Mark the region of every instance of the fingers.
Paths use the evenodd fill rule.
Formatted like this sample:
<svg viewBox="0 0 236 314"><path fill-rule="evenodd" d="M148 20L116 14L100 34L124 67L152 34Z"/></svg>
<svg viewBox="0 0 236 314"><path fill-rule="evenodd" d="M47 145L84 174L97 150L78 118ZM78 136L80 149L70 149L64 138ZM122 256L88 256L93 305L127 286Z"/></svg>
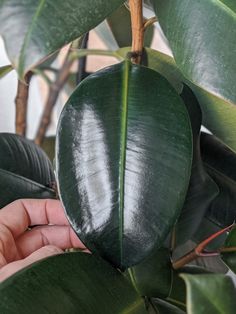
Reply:
<svg viewBox="0 0 236 314"><path fill-rule="evenodd" d="M79 239L71 227L67 226L39 226L41 227L36 227L31 230L27 231L16 240L16 245L17 249L21 256L22 259L27 256L36 250L48 244L56 246L63 250L67 248L78 248L83 250L87 248L84 245Z"/></svg>
<svg viewBox="0 0 236 314"><path fill-rule="evenodd" d="M60 201L56 200L48 199L49 200L41 199L28 199L26 200L18 200L10 204L3 208L0 212L0 224L4 225L9 229L15 239L24 232L29 226L36 225L45 225L49 224L62 225L69 225Z"/></svg>
<svg viewBox="0 0 236 314"><path fill-rule="evenodd" d="M8 264L0 269L0 282L4 280L16 272L33 263L44 258L58 254L60 254L64 252L56 246L49 245L41 248L30 255L26 258L22 260L16 261L9 264Z"/></svg>

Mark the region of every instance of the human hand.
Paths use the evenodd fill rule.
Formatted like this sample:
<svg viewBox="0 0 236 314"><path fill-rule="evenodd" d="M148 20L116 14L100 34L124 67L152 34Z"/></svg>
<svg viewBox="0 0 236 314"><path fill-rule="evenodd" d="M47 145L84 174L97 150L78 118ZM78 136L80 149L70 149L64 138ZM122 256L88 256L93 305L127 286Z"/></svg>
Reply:
<svg viewBox="0 0 236 314"><path fill-rule="evenodd" d="M68 222L61 204L59 200L26 199L28 200L17 200L0 210L0 282L19 270L40 259L53 255L62 253L65 248L79 248L86 251L86 248L73 231ZM29 229L30 226L36 226L30 230Z"/></svg>

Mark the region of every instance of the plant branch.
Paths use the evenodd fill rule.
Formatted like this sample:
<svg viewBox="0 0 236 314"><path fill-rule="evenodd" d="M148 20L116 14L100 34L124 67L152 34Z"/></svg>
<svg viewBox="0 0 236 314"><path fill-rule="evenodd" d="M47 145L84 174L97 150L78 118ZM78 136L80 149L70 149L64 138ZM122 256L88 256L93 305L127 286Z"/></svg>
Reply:
<svg viewBox="0 0 236 314"><path fill-rule="evenodd" d="M152 25L156 22L157 22L157 17L155 16L145 21L144 25L143 26L145 32L147 28Z"/></svg>
<svg viewBox="0 0 236 314"><path fill-rule="evenodd" d="M71 49L72 53L71 54L70 59L75 60L79 58L82 58L89 55L93 55L108 56L114 57L120 60L124 60L123 59L116 51L109 50L95 49Z"/></svg>
<svg viewBox="0 0 236 314"><path fill-rule="evenodd" d="M47 99L43 113L38 130L36 135L35 142L36 144L41 145L43 141L48 127L51 121L51 119L52 111L59 95L61 89L64 85L68 78L70 74L70 70L72 65L74 61L70 56L71 53L70 48L66 56L63 64L61 68L58 72L55 81L50 85L48 98Z"/></svg>
<svg viewBox="0 0 236 314"><path fill-rule="evenodd" d="M32 72L28 72L25 77L25 82L18 80L17 95L16 93L15 104L16 113L15 116L15 128L16 134L18 134L22 136L26 136L27 121L26 123L27 117L27 106L28 104L29 86L32 75Z"/></svg>
<svg viewBox="0 0 236 314"><path fill-rule="evenodd" d="M204 251L208 244L216 238L221 235L235 226L235 224L233 224L215 233L200 243L192 250L176 261L175 260L172 264L173 269L176 269L174 270L181 268L192 261L198 258L199 257L204 257L215 256L219 255L219 251L215 252L206 252Z"/></svg>
<svg viewBox="0 0 236 314"><path fill-rule="evenodd" d="M144 31L143 23L142 0L130 0L129 3L131 15L131 19L132 37L132 56L131 60L133 63L140 64L143 49Z"/></svg>
<svg viewBox="0 0 236 314"><path fill-rule="evenodd" d="M233 247L223 247L219 249L219 252L222 253L229 253L236 252L236 246L231 246Z"/></svg>

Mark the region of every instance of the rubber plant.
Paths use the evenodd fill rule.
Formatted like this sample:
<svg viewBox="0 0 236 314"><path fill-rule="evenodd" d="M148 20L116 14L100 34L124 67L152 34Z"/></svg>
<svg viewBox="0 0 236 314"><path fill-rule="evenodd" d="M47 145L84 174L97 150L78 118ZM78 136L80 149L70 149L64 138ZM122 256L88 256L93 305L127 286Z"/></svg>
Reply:
<svg viewBox="0 0 236 314"><path fill-rule="evenodd" d="M71 47L63 68L71 67L72 61L90 54L112 55L118 59L118 63L89 75L75 89L63 109L58 125L56 141L55 180L52 167L46 156L38 146L19 135L2 133L0 137L0 165L1 207L15 199L27 197L56 198L55 182L68 219L78 236L92 253L71 252L45 259L22 270L0 284L0 313L100 313L104 314L147 313L234 314L236 306L236 290L232 279L226 274L227 270L236 271L236 230L234 226L236 215L236 62L236 5L234 0L156 0L144 2L154 12L152 19L144 20L142 0L130 0L127 4L122 0L70 0L66 1L38 0L0 0L0 32L4 39L11 65L0 69L1 77L14 68L19 76L18 87L22 106L26 106L31 75L37 71L46 59L67 44L88 32L105 19L118 43L127 43L130 24L132 31L132 47L121 47L116 51L77 49L80 45ZM173 57L143 45L146 29L158 21L170 45ZM131 22L122 23L122 17L128 18L130 10ZM62 75L58 78L60 89L65 82ZM203 133L200 126L205 126L209 132ZM43 142L41 132L36 144ZM18 133L24 134L25 129L20 127Z"/></svg>

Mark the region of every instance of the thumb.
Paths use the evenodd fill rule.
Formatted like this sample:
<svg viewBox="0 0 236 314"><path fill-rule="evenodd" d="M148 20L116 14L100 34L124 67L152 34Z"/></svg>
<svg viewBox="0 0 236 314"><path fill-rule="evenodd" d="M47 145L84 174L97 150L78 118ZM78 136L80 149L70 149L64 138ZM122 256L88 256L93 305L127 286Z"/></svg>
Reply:
<svg viewBox="0 0 236 314"><path fill-rule="evenodd" d="M13 262L6 265L0 269L0 282L1 282L9 277L18 271L35 262L44 258L55 255L63 253L63 250L55 246L51 245L47 245L34 252L30 255L28 256L24 259Z"/></svg>

